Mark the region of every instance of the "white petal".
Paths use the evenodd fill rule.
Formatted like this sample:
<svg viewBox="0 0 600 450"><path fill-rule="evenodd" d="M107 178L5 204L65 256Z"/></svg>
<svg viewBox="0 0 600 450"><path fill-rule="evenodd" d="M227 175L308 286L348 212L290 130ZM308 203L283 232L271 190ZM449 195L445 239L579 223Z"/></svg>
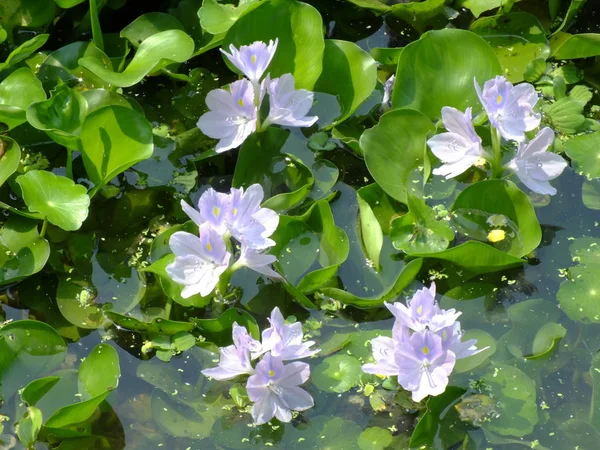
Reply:
<svg viewBox="0 0 600 450"><path fill-rule="evenodd" d="M441 133L430 138L427 142L433 154L443 162L450 162L452 163L460 161L467 153L472 144L472 143L456 133Z"/></svg>
<svg viewBox="0 0 600 450"><path fill-rule="evenodd" d="M520 158L525 158L533 155L537 153L541 153L545 152L552 144L554 140L555 135L552 129L545 127L527 144L520 144L518 154L517 156Z"/></svg>
<svg viewBox="0 0 600 450"><path fill-rule="evenodd" d="M203 224L204 220L201 215L200 212L191 206L186 202L183 200L181 200L181 207L185 214L195 223L199 226Z"/></svg>
<svg viewBox="0 0 600 450"><path fill-rule="evenodd" d="M256 425L260 425L266 423L271 420L275 416L276 410L276 406L275 401L272 394L267 391L264 396L257 401L253 406L251 412L253 418Z"/></svg>
<svg viewBox="0 0 600 450"><path fill-rule="evenodd" d="M310 376L310 366L303 362L292 362L284 366L284 373L278 381L278 385L284 388L291 386L297 386L302 384L307 381Z"/></svg>
<svg viewBox="0 0 600 450"><path fill-rule="evenodd" d="M210 256L206 254L206 252L199 237L188 232L178 231L171 236L169 240L169 245L173 253L177 256L184 256L193 255L207 262L210 262Z"/></svg>
<svg viewBox="0 0 600 450"><path fill-rule="evenodd" d="M209 111L201 116L197 122L197 126L205 135L214 139L221 139L233 135L237 132L238 126L229 120L230 116L226 116L220 113Z"/></svg>
<svg viewBox="0 0 600 450"><path fill-rule="evenodd" d="M256 119L236 125L235 132L221 139L216 146L214 150L218 153L221 153L231 149L239 147L247 138L251 134L256 130Z"/></svg>
<svg viewBox="0 0 600 450"><path fill-rule="evenodd" d="M289 386L284 389L280 397L281 401L288 409L296 411L303 411L308 409L314 406L314 401L312 397L308 392L303 389L299 387L293 386Z"/></svg>

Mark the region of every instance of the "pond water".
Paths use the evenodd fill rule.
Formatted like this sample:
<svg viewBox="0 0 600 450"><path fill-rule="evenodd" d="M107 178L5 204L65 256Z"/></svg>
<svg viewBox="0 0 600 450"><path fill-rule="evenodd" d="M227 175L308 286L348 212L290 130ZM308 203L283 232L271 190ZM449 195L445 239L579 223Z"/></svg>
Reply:
<svg viewBox="0 0 600 450"><path fill-rule="evenodd" d="M153 154L110 180L93 199L90 213L80 229L71 232L43 222L51 254L43 270L1 288L2 310L6 321L36 320L50 325L67 344L65 351L57 340L55 351L43 349L43 330L31 327L33 349L0 355L3 402L0 413L6 416L2 448L23 448L13 427L27 409L17 391L40 377L59 376L36 402L46 424L29 448L86 449L361 449L596 449L600 440L600 283L600 230L598 170L590 160L575 160L552 184L558 192L553 196L532 193L514 176L508 178L527 194L541 227L541 242L535 249L518 255L527 261L496 270L481 263L451 264L430 256L396 294L385 298L414 257L396 249L386 230L378 261L367 257L361 226L359 189L381 182L357 148L356 135L378 123L383 90L381 82L346 122L327 132L327 149L314 150L314 128L292 128L289 135L272 133L285 143L273 154L253 160L238 149L214 156L214 142L194 127L199 116L206 112L206 93L237 79L214 48L178 66L177 73L190 73L189 83L159 74L118 92L136 103L152 126ZM291 284L301 285L313 270L340 265L332 278L304 294L320 307L304 308L296 291L246 268L234 273L226 296L185 304L178 293L168 299L169 284L146 267L169 252L163 232L188 220L179 207L182 198L195 203L209 187L224 191L244 183L261 183L269 198L281 193L287 207L277 211L292 216L303 215L314 202L329 203L334 223L347 235L348 257L340 257L343 235L308 226L276 248L279 267ZM304 332L322 352L306 361L311 366L312 380L303 386L314 399L314 407L294 416L291 421L254 426L241 384L208 379L199 372L218 361L217 347L231 344L231 323L201 322L237 308L252 317L261 331L269 325L268 316L277 305L289 321L302 321ZM405 301L435 281L441 308L458 310L466 338L478 338L478 347L488 349L457 364L445 393L419 403L390 379L362 373L360 366L371 359L370 339L390 335L395 320L379 301L377 307L365 308L371 300ZM467 29L474 18L470 8L455 6L420 25L389 15L384 18L345 0L309 0L323 18L326 38L355 42L364 50L403 47L418 39L421 32L445 26ZM423 184L424 163L406 174L407 190L435 205L439 218L448 212L456 235L452 247L474 239L487 243L487 230L479 237L471 232L494 213L474 209L452 210L460 193L486 175L479 169L457 181L433 176ZM45 419L82 396L82 363L103 346L108 345L118 353L119 385L93 407L82 423L64 418L49 425ZM67 176L64 147L26 122L5 133L23 148L22 164ZM200 2L189 1L117 2L99 16L107 42L141 14L180 8L179 17ZM47 54L77 39L91 39L91 32L75 31L87 10L87 3L64 12L42 50ZM588 1L573 20L569 33L600 33L595 1ZM403 216L409 208L378 188L363 194L377 196L375 214ZM342 108L334 95L316 91L314 113L323 121L340 116ZM528 247L518 221L506 225L508 237L494 247L504 252ZM169 339L187 324L198 324L193 345L178 352ZM74 148L73 171L75 182L93 188L81 150ZM536 15L547 26L547 1L521 1L514 9ZM575 59L589 86L597 89L595 61ZM2 186L2 202L24 205L12 182ZM21 331L3 332L2 346L19 339ZM18 32L21 42L44 30L40 27ZM315 182L298 202L291 199L313 177ZM596 118L597 90L586 116ZM395 69L380 65L380 82ZM168 336L166 354L155 336ZM114 369L99 363L94 370L107 373ZM1 260L4 272L20 270ZM14 214L5 209L5 221Z"/></svg>

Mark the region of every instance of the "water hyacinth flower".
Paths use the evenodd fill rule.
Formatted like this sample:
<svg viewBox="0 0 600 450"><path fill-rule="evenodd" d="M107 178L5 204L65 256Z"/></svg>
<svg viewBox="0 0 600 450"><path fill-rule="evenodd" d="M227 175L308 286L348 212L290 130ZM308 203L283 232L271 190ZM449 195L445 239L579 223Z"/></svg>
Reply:
<svg viewBox="0 0 600 450"><path fill-rule="evenodd" d="M298 322L291 324L285 324L283 316L277 306L273 310L269 319L271 326L263 331L262 336L262 352L270 352L272 356L280 358L282 360L292 360L306 358L314 355L320 350L309 350L316 342L310 341L303 342L303 336L302 324Z"/></svg>
<svg viewBox="0 0 600 450"><path fill-rule="evenodd" d="M280 78L276 78L270 81L267 88L269 95L270 108L268 116L263 125L263 129L271 124L275 124L283 126L304 127L310 127L318 120L318 116L306 116L312 107L314 94L310 91L303 89L296 90L294 78L292 74L284 74Z"/></svg>
<svg viewBox="0 0 600 450"><path fill-rule="evenodd" d="M260 80L274 57L278 44L278 38L274 41L270 40L268 45L261 41L256 41L249 45L242 45L239 50L232 45L229 46L229 53L222 49L219 50L228 58L230 62L244 74L256 88L259 84Z"/></svg>
<svg viewBox="0 0 600 450"><path fill-rule="evenodd" d="M525 132L533 130L539 126L541 119L541 115L534 112L534 107L539 99L534 87L528 83L524 83L514 86L502 76L498 76L484 84L483 92L475 79L475 89L493 127L497 129L504 139L520 142L525 141Z"/></svg>
<svg viewBox="0 0 600 450"><path fill-rule="evenodd" d="M254 359L261 349L260 343L251 337L245 327L238 326L234 321L232 331L234 344L223 348L219 348L220 358L219 363L217 367L202 370L201 373L207 377L211 377L217 380L228 380L244 374L254 374L254 369L251 363L251 354L254 355Z"/></svg>
<svg viewBox="0 0 600 450"><path fill-rule="evenodd" d="M436 135L429 139L427 143L435 156L440 159L443 165L433 170L434 174L452 178L461 174L467 170L478 160L486 155L483 149L481 139L477 134L472 124L472 112L470 107L463 113L455 108L451 107L444 107L442 110L442 120L447 132Z"/></svg>
<svg viewBox="0 0 600 450"><path fill-rule="evenodd" d="M231 83L229 92L223 89L216 89L209 92L206 98L206 104L210 110L199 118L197 125L205 135L218 140L215 150L218 154L241 145L249 135L256 131L258 109L255 103L255 87L247 80L243 79Z"/></svg>
<svg viewBox="0 0 600 450"><path fill-rule="evenodd" d="M310 368L308 364L301 362L294 362L284 365L281 359L266 353L256 367L255 373L249 377L246 386L249 399L254 403L251 413L256 425L264 424L275 417L283 422L291 421L293 411L303 411L314 406L314 401L310 394L299 386L307 381L310 375Z"/></svg>
<svg viewBox="0 0 600 450"><path fill-rule="evenodd" d="M432 331L438 331L455 323L461 312L456 312L455 309L443 310L439 307L435 299L436 289L435 283L431 283L431 287L418 290L406 306L400 302L390 304L386 302L385 305L400 322L405 326L414 331L423 331L428 328Z"/></svg>
<svg viewBox="0 0 600 450"><path fill-rule="evenodd" d="M220 275L228 268L231 255L227 250L221 235L206 223L200 226L200 238L188 232L176 232L170 237L169 244L171 249L175 255L175 261L166 267L166 271L175 282L184 285L181 295L185 299L196 294L207 296L212 292L218 283Z"/></svg>
<svg viewBox="0 0 600 450"><path fill-rule="evenodd" d="M206 223L213 229L223 235L227 229L227 218L230 208L230 200L229 195L218 192L209 187L201 196L198 202L198 208L197 210L188 204L183 200L181 200L181 206L183 210L193 222L200 226Z"/></svg>
<svg viewBox="0 0 600 450"><path fill-rule="evenodd" d="M430 395L436 396L444 392L448 384L449 378L456 361L456 355L442 346L442 337L428 330L412 334L406 343L395 350L402 362L399 366L398 383L405 389L411 391L413 401L418 402Z"/></svg>
<svg viewBox="0 0 600 450"><path fill-rule="evenodd" d="M543 129L528 143L522 142L519 145L516 156L505 167L512 169L519 179L530 189L539 194L544 194L555 195L558 191L550 185L549 181L558 177L567 166L567 162L560 156L551 152L547 151L554 141L555 136L553 130L547 127Z"/></svg>
<svg viewBox="0 0 600 450"><path fill-rule="evenodd" d="M240 257L239 258L234 265L234 268L241 267L247 267L259 273L267 276L273 279L282 279L282 276L271 268L272 264L277 261L277 257L273 255L265 253L263 251L250 248L244 245L242 245Z"/></svg>

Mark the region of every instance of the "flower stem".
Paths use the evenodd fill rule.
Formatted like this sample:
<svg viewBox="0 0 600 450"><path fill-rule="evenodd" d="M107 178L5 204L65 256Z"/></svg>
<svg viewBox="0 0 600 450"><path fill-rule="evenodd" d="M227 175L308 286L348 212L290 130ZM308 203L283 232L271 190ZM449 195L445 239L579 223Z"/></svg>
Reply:
<svg viewBox="0 0 600 450"><path fill-rule="evenodd" d="M67 147L67 153L66 170L66 174L68 178L73 179L72 157L73 150Z"/></svg>
<svg viewBox="0 0 600 450"><path fill-rule="evenodd" d="M47 219L44 219L42 226L42 228L40 232L40 236L42 239L45 235L47 229L48 221Z"/></svg>
<svg viewBox="0 0 600 450"><path fill-rule="evenodd" d="M13 213L30 219L37 220L42 220L43 218L42 216L38 214L25 212L17 209L5 203L0 201L0 207L1 209L5 209Z"/></svg>
<svg viewBox="0 0 600 450"><path fill-rule="evenodd" d="M501 178L503 172L502 161L502 156L501 137L499 133L496 129L492 127L491 131L493 160L491 161L492 165L492 179L497 179Z"/></svg>

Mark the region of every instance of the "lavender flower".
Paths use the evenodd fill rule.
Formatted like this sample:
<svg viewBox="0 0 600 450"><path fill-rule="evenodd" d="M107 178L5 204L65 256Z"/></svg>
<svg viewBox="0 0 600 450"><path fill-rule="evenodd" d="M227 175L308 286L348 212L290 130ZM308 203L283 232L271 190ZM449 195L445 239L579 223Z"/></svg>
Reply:
<svg viewBox="0 0 600 450"><path fill-rule="evenodd" d="M488 348L486 347L479 349L475 346L478 340L474 339L462 342L461 340L463 335L460 323L456 322L451 326L438 331L437 334L441 337L443 349L451 351L455 355L457 360L472 356Z"/></svg>
<svg viewBox="0 0 600 450"><path fill-rule="evenodd" d="M207 377L211 377L217 380L228 380L244 374L254 374L254 369L251 363L251 352L254 354L260 353L260 343L251 337L245 327L240 326L234 322L232 331L234 344L220 349L220 359L217 367L202 370L201 373Z"/></svg>
<svg viewBox="0 0 600 450"><path fill-rule="evenodd" d="M472 124L472 113L470 107L463 113L456 109L451 107L444 107L442 110L442 119L447 132L436 135L431 138L427 142L434 155L442 161L443 165L433 170L433 174L445 176L451 178L458 176L470 168L477 160L486 155L483 149L481 139L477 134Z"/></svg>
<svg viewBox="0 0 600 450"><path fill-rule="evenodd" d="M486 82L482 91L475 79L475 89L493 127L497 129L503 138L520 142L525 141L525 132L533 130L539 126L541 119L541 115L533 110L538 100L537 94L532 84L524 83L514 86L502 76L498 76Z"/></svg>
<svg viewBox="0 0 600 450"><path fill-rule="evenodd" d="M169 242L170 247L176 257L173 263L169 264L166 268L167 273L176 282L184 285L181 295L184 299L196 294L203 296L209 295L218 283L220 275L228 268L231 255L227 250L221 235L204 223L200 228L200 238L188 232L177 232L172 235Z"/></svg>
<svg viewBox="0 0 600 450"><path fill-rule="evenodd" d="M210 110L199 118L197 125L205 135L215 139L219 139L215 149L218 154L241 145L249 135L256 131L258 109L255 103L255 89L249 81L244 79L231 83L229 92L223 89L216 89L209 92L206 98L206 103Z"/></svg>
<svg viewBox="0 0 600 450"><path fill-rule="evenodd" d="M269 319L271 326L263 331L262 336L262 352L270 352L272 356L280 358L282 360L291 360L300 359L312 356L320 350L309 350L316 343L312 341L303 342L303 335L302 324L298 322L291 324L285 324L283 316L277 306L273 310Z"/></svg>
<svg viewBox="0 0 600 450"><path fill-rule="evenodd" d="M295 81L292 74L286 74L278 78L271 80L267 88L269 94L270 108L269 114L262 127L265 128L271 124L277 124L282 126L303 127L310 127L318 120L318 116L306 116L313 105L313 93L305 89L295 90Z"/></svg>
<svg viewBox="0 0 600 450"><path fill-rule="evenodd" d="M273 58L277 48L278 42L278 38L274 42L270 40L268 45L261 41L256 41L249 45L244 45L237 49L232 45L229 46L230 54L222 49L220 50L229 60L237 68L246 76L255 87L258 86L260 80Z"/></svg>
<svg viewBox="0 0 600 450"><path fill-rule="evenodd" d="M199 226L205 223L209 224L211 228L223 235L227 229L227 217L230 209L230 197L226 194L220 193L209 187L201 196L198 202L198 211L183 200L181 202L181 206L184 212Z"/></svg>
<svg viewBox="0 0 600 450"><path fill-rule="evenodd" d="M398 320L395 325L391 337L380 336L371 340L372 353L375 363L367 363L362 366L362 370L367 373L384 376L397 376L400 370L399 368L403 362L397 358L398 354L396 350L405 343L409 337L408 330Z"/></svg>
<svg viewBox="0 0 600 450"><path fill-rule="evenodd" d="M412 334L406 344L396 349L397 358L401 359L402 363L399 367L398 382L403 388L412 392L412 400L418 402L429 395L437 396L445 391L449 377L454 367L456 359L456 354L442 347L442 338L429 330Z"/></svg>
<svg viewBox="0 0 600 450"><path fill-rule="evenodd" d="M553 131L549 128L544 128L529 143L521 142L519 145L516 157L509 162L506 167L513 170L520 180L530 189L536 193L554 195L558 192L556 189L550 185L549 181L558 177L567 166L566 161L560 156L546 150L552 145L555 136Z"/></svg>
<svg viewBox="0 0 600 450"><path fill-rule="evenodd" d="M233 270L234 270L240 267L247 267L259 273L274 279L282 279L281 275L272 269L271 266L277 260L276 256L265 253L265 250L258 250L250 248L244 245L242 245L240 257L233 266Z"/></svg>
<svg viewBox="0 0 600 450"><path fill-rule="evenodd" d="M243 188L231 188L231 208L228 213L227 221L229 230L232 236L249 248L258 249L264 249L275 245L275 242L269 238L273 234L277 227L279 222L279 217L277 213L270 209L261 207L260 205L264 197L264 192L260 184L253 184L245 192Z"/></svg>
<svg viewBox="0 0 600 450"><path fill-rule="evenodd" d="M445 327L452 325L461 314L453 309L445 310L440 309L435 300L436 288L433 282L429 288L425 288L418 290L406 306L399 302L393 304L385 303L386 306L401 323L412 330L419 332L428 328L432 331L438 331Z"/></svg>
<svg viewBox="0 0 600 450"><path fill-rule="evenodd" d="M283 422L289 422L292 417L292 411L302 411L310 408L315 405L313 399L308 392L298 386L307 381L310 375L310 368L308 364L301 362L293 362L285 366L281 359L266 353L256 367L255 373L249 377L246 385L248 396L254 404L251 411L255 424L260 425L269 421L274 417Z"/></svg>

